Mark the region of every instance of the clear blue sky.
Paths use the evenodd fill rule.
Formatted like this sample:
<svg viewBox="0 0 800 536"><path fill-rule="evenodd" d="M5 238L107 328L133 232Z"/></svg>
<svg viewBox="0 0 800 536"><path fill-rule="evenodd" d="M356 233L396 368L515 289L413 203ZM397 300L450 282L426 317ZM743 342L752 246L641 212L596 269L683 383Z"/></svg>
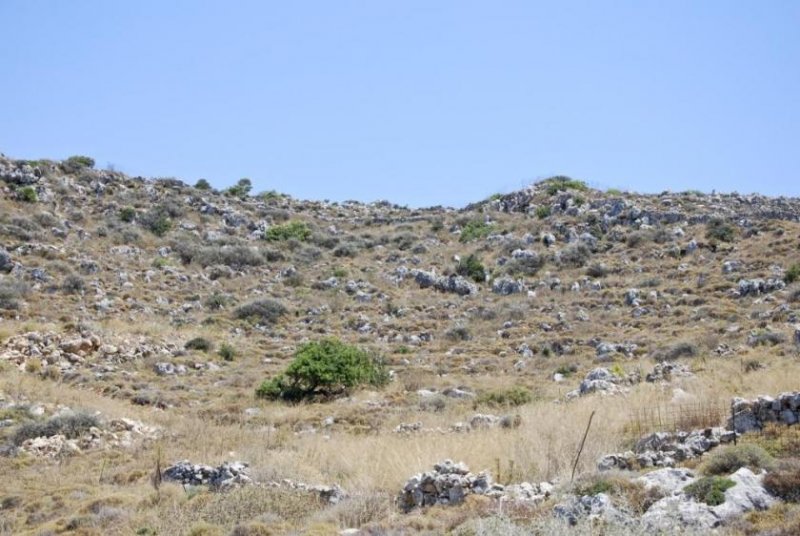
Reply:
<svg viewBox="0 0 800 536"><path fill-rule="evenodd" d="M800 195L800 4L797 0L521 1L244 1L0 0L3 36L0 48L0 152L19 158L60 158L83 153L133 175L177 177L191 183L202 177L221 188L249 176L257 191L272 189L311 199L385 199L413 206L441 204L457 206L555 174L565 174L599 186L651 191L697 189Z"/></svg>

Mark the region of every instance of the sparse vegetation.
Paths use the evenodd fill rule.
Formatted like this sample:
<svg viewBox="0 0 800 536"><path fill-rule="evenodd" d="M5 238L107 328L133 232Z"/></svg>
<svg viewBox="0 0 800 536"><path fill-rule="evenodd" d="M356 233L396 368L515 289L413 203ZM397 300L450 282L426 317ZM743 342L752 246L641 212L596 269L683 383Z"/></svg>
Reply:
<svg viewBox="0 0 800 536"><path fill-rule="evenodd" d="M773 457L758 445L750 444L743 444L741 445L729 446L715 451L708 455L701 468L703 473L707 475L727 475L732 473L742 467L747 467L757 472L763 469L771 469L775 463Z"/></svg>
<svg viewBox="0 0 800 536"><path fill-rule="evenodd" d="M502 390L492 390L481 393L476 400L477 405L500 406L505 406L514 407L523 405L529 403L533 400L533 394L527 389L520 386L515 386L510 388Z"/></svg>

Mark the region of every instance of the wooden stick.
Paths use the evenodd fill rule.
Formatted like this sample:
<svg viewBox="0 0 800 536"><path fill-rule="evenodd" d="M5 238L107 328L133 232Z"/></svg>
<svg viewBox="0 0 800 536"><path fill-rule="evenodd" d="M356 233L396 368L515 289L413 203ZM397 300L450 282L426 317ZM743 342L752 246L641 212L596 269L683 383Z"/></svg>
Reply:
<svg viewBox="0 0 800 536"><path fill-rule="evenodd" d="M572 469L571 482L574 480L576 469L586 441L593 418L595 414L596 410L593 410L591 414L583 437Z"/></svg>

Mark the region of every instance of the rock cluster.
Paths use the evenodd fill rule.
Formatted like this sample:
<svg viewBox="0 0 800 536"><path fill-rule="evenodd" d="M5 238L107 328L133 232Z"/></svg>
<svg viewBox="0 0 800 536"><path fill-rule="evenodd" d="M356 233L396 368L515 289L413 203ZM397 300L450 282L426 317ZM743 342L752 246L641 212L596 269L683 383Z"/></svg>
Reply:
<svg viewBox="0 0 800 536"><path fill-rule="evenodd" d="M231 462L226 462L216 467L192 463L187 460L178 462L164 470L162 475L164 479L175 481L185 485L199 486L206 485L213 489L225 489L234 486L248 484L252 482L247 470L249 464L237 461Z"/></svg>
<svg viewBox="0 0 800 536"><path fill-rule="evenodd" d="M767 423L777 423L787 425L793 425L800 422L800 392L790 392L780 394L775 398L765 395L760 396L752 401L741 398L735 398L732 402L732 415L727 424L730 428L740 433L763 429Z"/></svg>
<svg viewBox="0 0 800 536"><path fill-rule="evenodd" d="M632 451L605 455L599 461L597 466L599 471L618 470L636 470L655 467L672 467L678 462L700 456L723 443L732 442L736 433L717 427L684 432L658 432L645 436L638 441Z"/></svg>
<svg viewBox="0 0 800 536"><path fill-rule="evenodd" d="M408 272L422 289L431 287L440 291L454 293L462 296L476 294L478 291L478 287L465 278L454 274L447 276L438 276L434 273L415 269Z"/></svg>
<svg viewBox="0 0 800 536"><path fill-rule="evenodd" d="M130 448L138 441L152 440L159 436L159 430L132 419L123 418L112 420L103 428L93 427L77 438L68 438L61 434L33 438L25 440L17 449L17 454L26 454L41 458L57 458L79 454L85 451L101 449L124 448Z"/></svg>
<svg viewBox="0 0 800 536"><path fill-rule="evenodd" d="M463 462L455 463L449 459L434 465L433 471L424 472L413 476L407 481L398 499L400 507L407 512L415 508L428 506L456 504L462 502L465 496L472 494L482 495L503 501L516 501L536 503L542 501L552 493L554 486L549 483L532 484L528 482L506 486L494 483L488 472L473 474Z"/></svg>
<svg viewBox="0 0 800 536"><path fill-rule="evenodd" d="M604 395L615 395L625 393L625 388L620 385L638 383L640 380L640 376L634 373L622 378L615 375L605 368L596 368L589 372L581 383L578 389L571 391L566 394L566 399L571 400L575 398L597 392Z"/></svg>
<svg viewBox="0 0 800 536"><path fill-rule="evenodd" d="M767 278L766 280L762 279L743 279L738 282L738 288L734 291L738 297L744 297L750 295L759 295L775 291L784 289L786 285L782 279L776 278Z"/></svg>
<svg viewBox="0 0 800 536"><path fill-rule="evenodd" d="M179 353L181 348L173 344L160 344L140 338L137 340L125 339L112 344L102 341L98 335L85 331L79 334L73 334L35 331L14 336L5 341L0 348L0 361L8 361L18 365L21 370L25 370L26 363L31 360L38 360L42 368L54 367L65 373L87 363L90 359L95 358L106 363L122 363L155 356L170 358ZM153 368L159 374L168 374L177 372L174 366L160 363Z"/></svg>
<svg viewBox="0 0 800 536"><path fill-rule="evenodd" d="M662 362L655 365L654 370L646 375L645 380L652 383L655 382L670 381L676 377L689 377L694 375L685 364Z"/></svg>
<svg viewBox="0 0 800 536"><path fill-rule="evenodd" d="M500 416L488 414L473 414L467 422L457 422L447 428L428 428L424 427L422 422L418 421L413 423L402 423L395 427L393 432L406 435L420 433L438 433L442 434L453 433L465 433L477 430L482 430L496 428L517 428L521 423L521 417L518 415L508 415Z"/></svg>

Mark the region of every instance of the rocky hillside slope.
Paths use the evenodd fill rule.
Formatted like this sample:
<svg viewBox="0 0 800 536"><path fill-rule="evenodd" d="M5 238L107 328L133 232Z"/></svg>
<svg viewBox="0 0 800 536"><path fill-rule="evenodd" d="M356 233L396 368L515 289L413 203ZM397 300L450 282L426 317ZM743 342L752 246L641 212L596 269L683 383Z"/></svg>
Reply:
<svg viewBox="0 0 800 536"><path fill-rule="evenodd" d="M493 522L504 533L538 519L569 494L582 500L569 483L573 460L591 411L597 413L577 468L578 478L593 478L600 458L629 449L633 423L642 434L683 424L701 406L706 413L697 426L724 426L730 399L796 390L800 339L800 199L692 192L651 195L589 189L584 183L560 176L461 208L410 209L388 203L304 201L275 192L253 193L246 178L224 192L170 178L147 179L95 168L91 158L74 157L64 161L21 161L0 156L0 366L7 383L0 388L0 467L15 482L0 494L0 534L76 531L103 534L186 534L203 523L208 531L246 531L247 522L271 526L274 533L352 529L438 533ZM332 337L382 357L390 382L298 404L255 397L259 385L284 371L302 344ZM408 477L448 458L463 460L509 485L561 491L542 493L516 516L498 518L493 499L432 514L408 506L430 506L410 486L397 497ZM244 501L209 491L200 505L161 478L161 468L184 459L206 465L232 462L245 459L251 471L239 480L260 483L248 507L229 513ZM237 464L202 470L220 481L246 474ZM78 410L96 418L83 428L66 417ZM703 511L699 528L731 524ZM651 410L675 417L669 422L633 418ZM645 517L620 503L612 507L630 519ZM59 433L18 432L47 424ZM736 477L752 484L755 473Z"/></svg>

